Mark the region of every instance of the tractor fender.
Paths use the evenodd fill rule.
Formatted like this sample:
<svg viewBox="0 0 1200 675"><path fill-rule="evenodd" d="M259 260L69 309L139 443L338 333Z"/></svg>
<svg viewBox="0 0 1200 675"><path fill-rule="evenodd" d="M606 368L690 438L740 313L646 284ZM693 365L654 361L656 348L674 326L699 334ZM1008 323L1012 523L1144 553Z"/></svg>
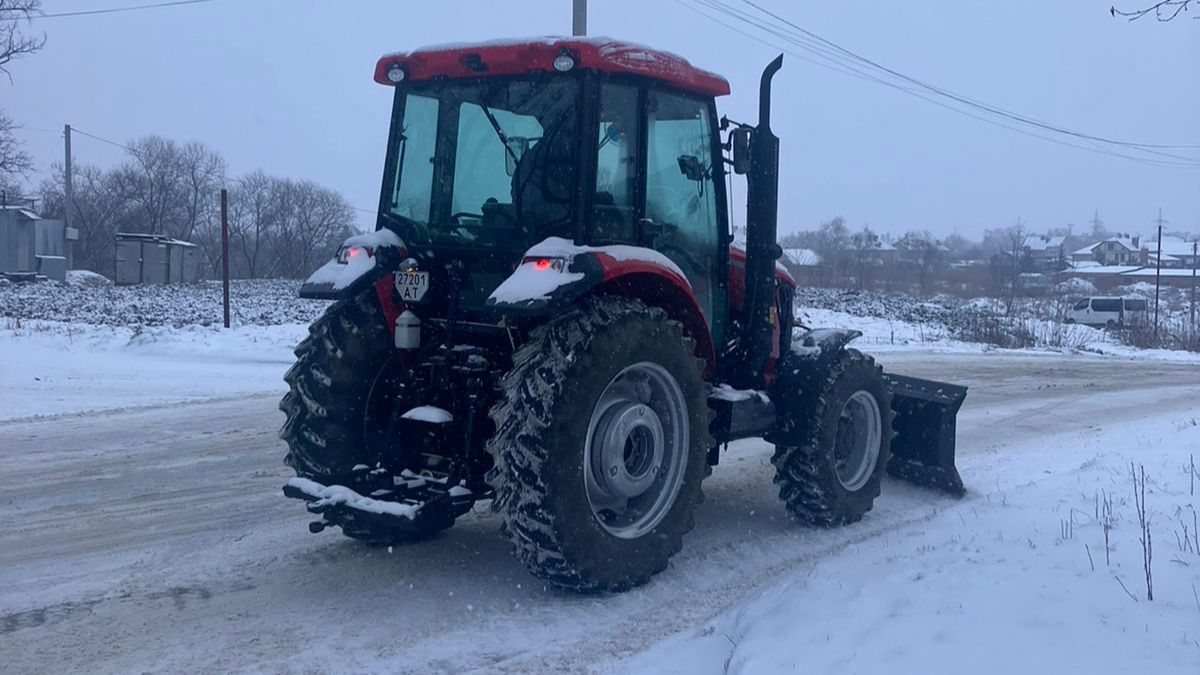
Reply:
<svg viewBox="0 0 1200 675"><path fill-rule="evenodd" d="M406 255L406 246L393 231L383 228L370 233L353 236L345 240L333 258L309 276L301 287L299 294L301 298L336 300L354 296L364 287L376 282L385 274L397 268Z"/></svg>
<svg viewBox="0 0 1200 675"><path fill-rule="evenodd" d="M680 269L664 255L651 249L624 245L591 247L575 245L565 239L551 238L529 250L516 270L492 292L486 303L504 315L517 319L543 319L560 314L588 296L608 294L641 300L648 305L663 309L669 317L680 322L686 335L696 341L696 354L706 362L705 378L715 373L716 355L710 329L689 282Z"/></svg>
<svg viewBox="0 0 1200 675"><path fill-rule="evenodd" d="M792 354L802 359L815 361L817 366L823 366L832 363L840 352L852 341L862 335L862 331L842 328L819 328L808 330L794 338L790 350Z"/></svg>

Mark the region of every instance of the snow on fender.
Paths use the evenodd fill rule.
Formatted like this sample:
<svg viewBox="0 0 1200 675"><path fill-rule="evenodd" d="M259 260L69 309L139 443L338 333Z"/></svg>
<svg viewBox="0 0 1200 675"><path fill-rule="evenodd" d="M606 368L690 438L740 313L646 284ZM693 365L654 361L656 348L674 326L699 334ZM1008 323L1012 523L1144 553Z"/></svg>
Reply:
<svg viewBox="0 0 1200 675"><path fill-rule="evenodd" d="M301 287L300 296L307 298L334 298L357 281L375 270L379 251L388 247L404 251L405 245L395 233L387 229L381 229L374 232L353 236L345 240L334 257L311 275Z"/></svg>
<svg viewBox="0 0 1200 675"><path fill-rule="evenodd" d="M511 275L493 291L488 300L489 305L516 308L537 308L548 304L561 289L580 282L586 287L589 276L595 284L606 279L611 266L632 262L651 266L674 278L679 285L690 290L691 286L686 276L674 262L660 252L647 248L625 245L581 246L561 237L550 237L535 245L526 252L521 263Z"/></svg>

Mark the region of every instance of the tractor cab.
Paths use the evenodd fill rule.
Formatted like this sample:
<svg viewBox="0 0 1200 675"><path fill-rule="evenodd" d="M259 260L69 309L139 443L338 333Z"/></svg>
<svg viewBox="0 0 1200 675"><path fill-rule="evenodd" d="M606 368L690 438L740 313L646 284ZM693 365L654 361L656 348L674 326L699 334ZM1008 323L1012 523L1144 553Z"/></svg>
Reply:
<svg viewBox="0 0 1200 675"><path fill-rule="evenodd" d="M721 146L713 97L729 93L728 82L671 54L602 38L572 38L427 48L380 58L374 79L396 89L379 213L382 225L396 232L410 249L468 261L466 273L489 277L466 285L492 291L529 248L552 237L582 246L629 245L660 251L687 277L706 321L720 334L726 309L728 223ZM488 293L476 293L477 305Z"/></svg>

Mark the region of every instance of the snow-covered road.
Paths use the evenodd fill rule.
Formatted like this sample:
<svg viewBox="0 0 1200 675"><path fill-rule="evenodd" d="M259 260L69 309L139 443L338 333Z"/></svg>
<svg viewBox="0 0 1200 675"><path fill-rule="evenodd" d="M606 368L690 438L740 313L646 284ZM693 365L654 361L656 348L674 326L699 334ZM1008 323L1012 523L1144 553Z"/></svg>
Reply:
<svg viewBox="0 0 1200 675"><path fill-rule="evenodd" d="M0 668L12 672L259 671L515 672L584 671L612 664L678 632L696 628L781 575L802 569L849 547L965 504L892 481L865 522L839 530L808 530L789 523L771 482L770 448L758 440L734 444L705 485L707 500L697 511L697 525L669 570L642 588L617 596L576 596L546 589L519 566L498 534L498 518L481 506L439 539L389 551L365 546L331 533L309 535L305 510L279 493L290 473L281 463L276 397L256 395L171 406L0 423L0 498L5 514L0 546ZM968 488L978 495L996 493L1062 467L1045 459L1047 436L1096 432L1175 411L1195 415L1200 393L1200 366L1058 355L900 351L879 356L887 369L964 383L972 388L959 419L959 464Z"/></svg>

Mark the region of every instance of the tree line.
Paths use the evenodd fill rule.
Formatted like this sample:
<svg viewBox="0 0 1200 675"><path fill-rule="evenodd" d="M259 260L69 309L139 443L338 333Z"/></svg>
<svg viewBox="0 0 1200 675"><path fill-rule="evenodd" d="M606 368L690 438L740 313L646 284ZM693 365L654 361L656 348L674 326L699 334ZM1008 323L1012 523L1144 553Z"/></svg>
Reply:
<svg viewBox="0 0 1200 675"><path fill-rule="evenodd" d="M126 143L127 159L109 170L85 163L73 166L74 204L72 223L80 232L75 247L75 266L111 276L115 265L115 240L118 232L160 234L200 245L202 274L213 278L220 272L220 234L219 190L227 186L231 275L238 278L303 277L331 256L343 239L356 231L354 210L340 193L310 181L274 177L257 170L230 180L223 156L199 142L181 143L153 135ZM59 163L37 191L43 217L63 218L66 211L63 168Z"/></svg>

